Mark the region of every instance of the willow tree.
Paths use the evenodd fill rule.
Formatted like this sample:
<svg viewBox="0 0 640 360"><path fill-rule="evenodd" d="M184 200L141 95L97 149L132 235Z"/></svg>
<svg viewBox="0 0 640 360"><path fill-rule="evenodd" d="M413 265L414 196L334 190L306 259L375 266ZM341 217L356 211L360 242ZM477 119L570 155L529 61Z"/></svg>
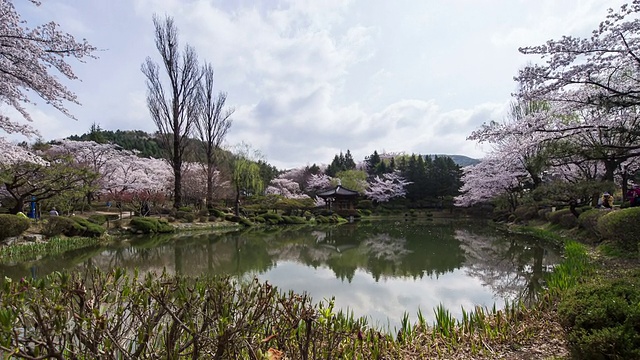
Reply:
<svg viewBox="0 0 640 360"><path fill-rule="evenodd" d="M254 195L263 191L265 185L261 176L261 170L260 166L256 160L259 156L259 153L255 151L251 151L249 146L242 144L234 157L233 164L232 180L235 191L235 215L238 216L239 214L240 199L241 195L249 196L250 195Z"/></svg>
<svg viewBox="0 0 640 360"><path fill-rule="evenodd" d="M161 56L168 80L166 88L160 73L160 66L148 56L141 69L147 80L147 104L152 118L158 129L158 135L166 159L172 167L174 176L174 208L180 208L182 201L182 169L189 138L198 115L199 103L199 90L201 74L196 53L193 47L186 45L180 53L178 38L178 31L171 17L166 17L163 21L154 15L153 20L155 28L155 45Z"/></svg>
<svg viewBox="0 0 640 360"><path fill-rule="evenodd" d="M203 162L207 176L206 202L209 207L213 203L214 181L216 174L216 155L221 152L220 146L232 124L231 116L234 112L233 108L224 109L227 97L226 92L219 92L216 97L214 93L214 72L211 64L205 64L202 70L202 78L200 92L200 109L196 124L197 133L203 147Z"/></svg>

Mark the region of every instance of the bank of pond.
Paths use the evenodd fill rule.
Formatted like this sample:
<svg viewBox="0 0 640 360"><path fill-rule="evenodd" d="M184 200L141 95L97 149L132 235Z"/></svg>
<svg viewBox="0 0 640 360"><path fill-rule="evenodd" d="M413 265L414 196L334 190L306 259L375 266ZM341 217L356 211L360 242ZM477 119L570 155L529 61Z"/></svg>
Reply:
<svg viewBox="0 0 640 360"><path fill-rule="evenodd" d="M0 350L18 359L42 356L69 358L192 358L303 359L358 358L385 359L442 357L471 358L515 357L536 352L549 356L584 358L637 358L640 338L637 332L640 316L639 273L633 269L605 282L598 276L584 245L560 238L549 232L530 228L527 241L510 232L498 237L492 228L445 220L406 220L401 217L388 221L373 221L356 224L237 229L156 235L133 235L112 239L108 245L90 238L77 238L78 244L71 238L59 238L46 243L56 255L27 260L9 259L6 247L0 255L0 269L6 277L2 284L0 319ZM365 274L375 283L391 284L391 280L444 278L450 283L462 280L449 277L462 267L467 276L482 277L483 286L500 290L503 302L453 306L444 300L426 307L407 302L403 313L385 324L359 314L357 306L341 306L341 298L358 295L355 289L320 298L304 290L278 285L276 270L283 268L283 277L303 277L304 269L296 264L301 263L321 278L329 273L341 282L355 287ZM443 295L431 282L423 292ZM509 263L516 269L499 269L500 262ZM562 257L553 255L559 243ZM426 253L434 254L428 259L417 255Z"/></svg>

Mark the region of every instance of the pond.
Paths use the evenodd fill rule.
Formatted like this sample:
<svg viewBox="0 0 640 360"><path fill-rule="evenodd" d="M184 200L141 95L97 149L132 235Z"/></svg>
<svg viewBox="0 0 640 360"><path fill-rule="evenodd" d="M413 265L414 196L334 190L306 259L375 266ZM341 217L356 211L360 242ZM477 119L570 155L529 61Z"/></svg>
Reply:
<svg viewBox="0 0 640 360"><path fill-rule="evenodd" d="M58 257L45 258L34 262L0 266L0 273L11 278L40 277L55 271L80 270L93 265L107 270L114 267L137 268L141 272L168 272L191 276L226 274L245 279L257 278L275 285L282 291L308 292L316 301L334 298L337 308L353 311L356 317L366 316L372 326L392 330L397 329L405 311L415 323L419 308L430 323L434 320L433 309L441 303L456 317L461 317L461 309L470 310L475 306L504 307L505 300L532 299L543 284L544 274L560 261L559 250L528 237L499 232L481 223L470 221L439 219L406 220L399 218L333 226L309 227L279 227L234 231L185 233L162 236L134 236L110 246L89 248L70 252Z"/></svg>

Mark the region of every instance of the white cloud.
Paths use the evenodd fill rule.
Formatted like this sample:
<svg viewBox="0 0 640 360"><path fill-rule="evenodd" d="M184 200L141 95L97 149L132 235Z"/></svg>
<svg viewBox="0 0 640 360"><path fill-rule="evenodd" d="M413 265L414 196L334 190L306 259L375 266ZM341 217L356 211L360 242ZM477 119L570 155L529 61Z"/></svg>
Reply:
<svg viewBox="0 0 640 360"><path fill-rule="evenodd" d="M212 62L216 72L216 88L228 92L228 105L237 108L227 142L233 144L245 141L263 152L270 163L282 168L329 162L337 152L350 149L357 161L377 150L423 153L452 153L480 157L484 150L465 138L484 121L501 119L515 85L512 78L527 61L535 61L518 53L517 48L570 34L585 35L603 19L609 6L617 7L622 1L519 1L473 2L454 0L443 3L418 2L392 3L381 0L279 1L159 0L115 0L105 3L60 0L54 4L47 2L36 8L27 2L15 4L30 24L53 20L79 37L86 37L101 50L98 60L73 65L82 82L66 82L84 106L70 108L80 121L76 123L44 105L38 105L33 124L47 137L84 133L95 122L105 129L138 129L153 132L155 128L146 108L144 79L139 67L147 56L159 61L153 42L152 14L173 16L179 29L181 42L195 47L201 60Z"/></svg>

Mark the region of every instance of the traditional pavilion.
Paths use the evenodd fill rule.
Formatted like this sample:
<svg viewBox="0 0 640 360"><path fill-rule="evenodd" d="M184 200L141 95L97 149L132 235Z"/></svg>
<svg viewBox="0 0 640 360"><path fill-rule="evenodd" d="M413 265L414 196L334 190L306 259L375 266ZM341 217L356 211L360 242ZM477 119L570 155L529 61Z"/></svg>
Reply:
<svg viewBox="0 0 640 360"><path fill-rule="evenodd" d="M345 188L339 185L333 189L324 191L316 194L321 198L324 199L326 205L328 209L333 210L339 213L342 212L348 213L355 211L358 198L359 195L357 191L355 191Z"/></svg>

